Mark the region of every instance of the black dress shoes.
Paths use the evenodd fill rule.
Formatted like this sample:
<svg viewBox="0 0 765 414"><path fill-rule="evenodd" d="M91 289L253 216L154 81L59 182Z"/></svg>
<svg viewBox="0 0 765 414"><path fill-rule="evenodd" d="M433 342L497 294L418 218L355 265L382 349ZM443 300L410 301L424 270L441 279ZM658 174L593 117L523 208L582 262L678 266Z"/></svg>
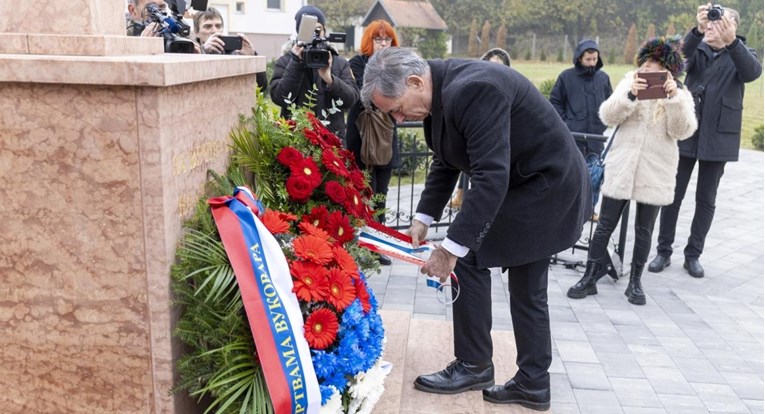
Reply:
<svg viewBox="0 0 765 414"><path fill-rule="evenodd" d="M391 265L392 263L391 259L388 256L381 254L378 255L378 260L381 265Z"/></svg>
<svg viewBox="0 0 765 414"><path fill-rule="evenodd" d="M660 272L670 265L671 263L670 257L659 254L655 257L653 261L649 264L648 269L649 272L656 273Z"/></svg>
<svg viewBox="0 0 765 414"><path fill-rule="evenodd" d="M692 258L686 257L685 261L683 265L684 269L686 269L691 276L695 278L704 278L704 270L700 263L698 258Z"/></svg>
<svg viewBox="0 0 765 414"><path fill-rule="evenodd" d="M470 390L478 390L487 388L494 385L494 370L493 363L489 362L478 364L471 363L457 359L449 364L444 370L428 375L422 375L416 378L414 382L415 388L422 391L441 394L454 394Z"/></svg>
<svg viewBox="0 0 765 414"><path fill-rule="evenodd" d="M550 409L550 404L551 396L549 388L541 389L529 389L511 379L503 385L497 385L483 391L483 399L488 402L500 404L509 404L514 403L533 410L544 411Z"/></svg>

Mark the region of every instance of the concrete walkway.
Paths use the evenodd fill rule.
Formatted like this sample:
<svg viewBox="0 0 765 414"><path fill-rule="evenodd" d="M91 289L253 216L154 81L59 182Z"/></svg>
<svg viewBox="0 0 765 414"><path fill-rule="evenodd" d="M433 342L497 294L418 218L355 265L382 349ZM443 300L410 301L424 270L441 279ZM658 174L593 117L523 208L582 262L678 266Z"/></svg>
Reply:
<svg viewBox="0 0 765 414"><path fill-rule="evenodd" d="M682 250L688 235L694 207L695 173L680 215L672 265L660 274L645 273L643 281L648 303L644 306L630 305L623 294L627 284L626 277L616 282L605 276L598 284L599 294L580 300L567 299L566 290L580 278L581 267L575 270L551 264L548 291L553 340L552 385L552 412L560 413L763 413L763 152L741 150L741 162L728 164L718 193L716 216L701 259L707 275L702 279L692 279L682 267ZM405 311L421 324L430 320L441 327L451 319L451 309L437 301L434 290L427 287L415 266L396 262L369 279L384 311ZM506 278L495 271L492 297L495 333L512 330ZM433 347L433 352L443 353L445 363L452 359L451 343L435 344L423 340L422 347ZM586 260L585 251L563 252L559 256L574 260ZM629 230L625 261L629 264L632 248L632 228ZM454 407L444 404L438 412L465 412ZM494 347L514 347L513 342L504 340ZM417 399L418 391L407 392L402 395ZM508 406L509 412L529 412ZM442 228L434 237L443 237L445 232ZM393 192L388 205L397 202ZM496 378L499 384L508 378ZM584 237L590 232L587 225Z"/></svg>

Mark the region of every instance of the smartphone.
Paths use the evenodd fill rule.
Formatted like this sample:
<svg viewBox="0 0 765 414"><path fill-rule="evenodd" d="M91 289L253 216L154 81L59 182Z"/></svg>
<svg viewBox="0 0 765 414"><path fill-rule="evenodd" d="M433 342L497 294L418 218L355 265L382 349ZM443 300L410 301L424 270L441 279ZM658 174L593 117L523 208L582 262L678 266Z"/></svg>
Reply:
<svg viewBox="0 0 765 414"><path fill-rule="evenodd" d="M298 36L297 38L298 42L305 43L303 44L311 43L313 39L318 19L316 16L305 14L303 14L301 20L300 25L298 31Z"/></svg>
<svg viewBox="0 0 765 414"><path fill-rule="evenodd" d="M666 98L667 96L664 89L664 84L667 79L667 71L660 71L658 72L638 72L637 76L646 80L647 85L647 89L641 91L640 90L636 98L640 100L661 99Z"/></svg>
<svg viewBox="0 0 765 414"><path fill-rule="evenodd" d="M218 36L224 43L224 52L228 53L234 51L242 49L242 37L238 36Z"/></svg>

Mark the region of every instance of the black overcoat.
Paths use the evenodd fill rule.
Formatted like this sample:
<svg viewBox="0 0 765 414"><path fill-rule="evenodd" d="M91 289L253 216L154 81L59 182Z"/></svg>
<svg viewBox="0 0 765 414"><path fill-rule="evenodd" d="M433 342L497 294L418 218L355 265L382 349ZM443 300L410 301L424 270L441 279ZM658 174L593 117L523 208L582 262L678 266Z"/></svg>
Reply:
<svg viewBox="0 0 765 414"><path fill-rule="evenodd" d="M717 55L706 43L702 42L703 37L694 29L686 35L683 46L683 52L687 59L687 72L685 83L691 93L696 96L697 114L699 118L699 127L691 138L678 143L681 156L710 161L738 161L742 122L744 84L758 78L761 74L762 68L753 49L747 47L740 36L731 46L722 48ZM707 71L711 72L711 80L704 85L703 93L700 89ZM719 60L716 66L712 67L714 60Z"/></svg>
<svg viewBox="0 0 765 414"><path fill-rule="evenodd" d="M417 211L436 218L440 218L461 171L471 177L471 188L466 192L461 210L447 231L448 238L476 252L478 266L482 268L515 266L530 263L561 251L573 245L581 234L583 224L592 212L590 188L586 166L566 126L551 105L527 79L512 69L489 62L453 59L429 61L433 85L432 113L424 122L426 143L435 155Z"/></svg>

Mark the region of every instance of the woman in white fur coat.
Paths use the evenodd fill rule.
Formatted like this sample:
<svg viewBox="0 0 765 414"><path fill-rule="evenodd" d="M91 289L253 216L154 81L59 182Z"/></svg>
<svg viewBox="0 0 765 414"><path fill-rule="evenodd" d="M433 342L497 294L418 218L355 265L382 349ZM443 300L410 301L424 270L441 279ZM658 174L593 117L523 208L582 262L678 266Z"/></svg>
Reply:
<svg viewBox="0 0 765 414"><path fill-rule="evenodd" d="M677 141L690 137L697 128L697 123L692 96L676 78L682 74L683 62L677 39L650 39L642 45L636 57L638 69L626 74L610 97L600 106L599 114L603 123L619 127L605 161L604 180L601 188L603 195L599 222L590 243L586 270L581 280L568 290L568 297L578 299L597 293L596 284L605 261L607 243L624 209L630 200L636 201L635 239L629 284L625 292L629 302L638 305L644 305L646 301L640 280L644 265L649 255L652 232L661 206L671 204L673 200L677 165L679 156ZM641 94L646 95L648 86L646 80L638 76L638 72L665 72L666 80L662 86L666 97L657 99L641 99Z"/></svg>

